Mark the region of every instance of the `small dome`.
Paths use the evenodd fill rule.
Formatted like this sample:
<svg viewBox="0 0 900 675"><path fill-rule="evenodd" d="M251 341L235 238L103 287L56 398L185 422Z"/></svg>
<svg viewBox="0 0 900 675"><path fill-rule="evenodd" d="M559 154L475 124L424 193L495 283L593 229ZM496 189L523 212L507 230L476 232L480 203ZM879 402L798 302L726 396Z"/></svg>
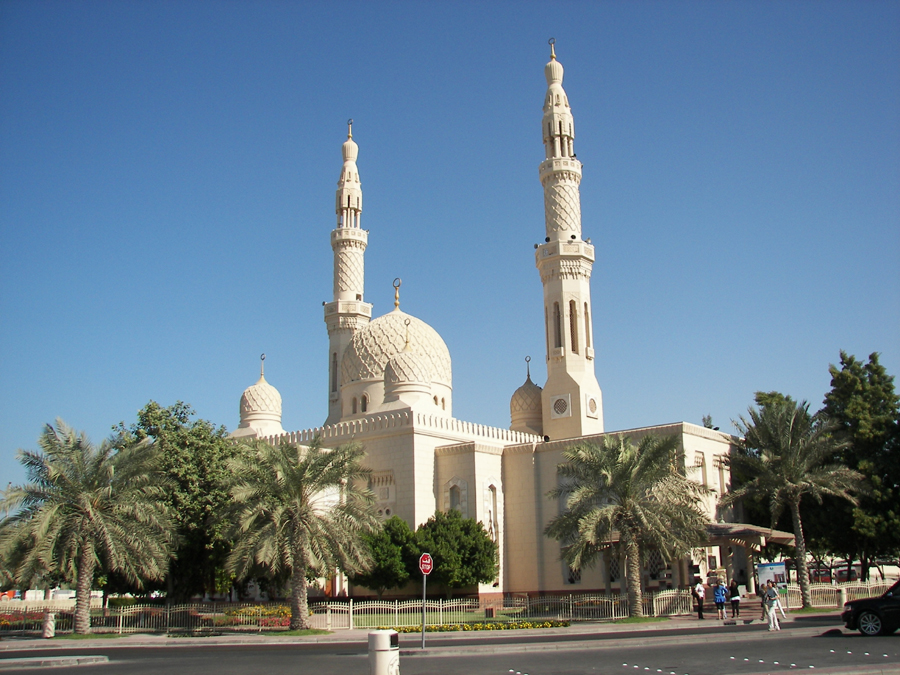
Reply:
<svg viewBox="0 0 900 675"><path fill-rule="evenodd" d="M267 382L262 374L259 381L245 390L241 398L240 409L242 423L248 415L254 413L269 413L277 416L280 420L282 413L282 399L278 390Z"/></svg>
<svg viewBox="0 0 900 675"><path fill-rule="evenodd" d="M419 383L430 384L432 379L429 367L423 359L410 351L404 351L390 358L384 370L385 386L403 383Z"/></svg>
<svg viewBox="0 0 900 675"><path fill-rule="evenodd" d="M281 435L285 433L281 425L282 405L282 399L280 393L265 380L263 368L261 362L260 377L256 383L245 390L240 400L240 422L238 427L229 437L234 438L265 438ZM262 354L261 361L265 361L265 354Z"/></svg>
<svg viewBox="0 0 900 675"><path fill-rule="evenodd" d="M419 319L396 309L391 312L372 321L354 335L341 360L341 386L361 381L383 379L386 375L385 369L392 358L405 352L415 355L425 367L428 381L452 387L451 358L445 343L433 328ZM422 374L418 367L410 371L402 370L405 376L415 372L418 376ZM413 368L408 360L403 363L403 368Z"/></svg>
<svg viewBox="0 0 900 675"><path fill-rule="evenodd" d="M548 86L557 83L562 83L564 72L563 66L553 57L545 66L545 76Z"/></svg>
<svg viewBox="0 0 900 675"><path fill-rule="evenodd" d="M344 162L356 162L359 148L356 142L352 140L352 136L348 138L342 146L342 154Z"/></svg>
<svg viewBox="0 0 900 675"><path fill-rule="evenodd" d="M510 401L511 424L510 428L515 431L542 435L543 416L541 398L542 388L531 380L529 371L525 382L513 394Z"/></svg>
<svg viewBox="0 0 900 675"><path fill-rule="evenodd" d="M511 415L523 414L536 412L540 416L542 407L541 404L541 398L542 388L534 383L529 376L524 384L519 387L514 393L510 402L510 407Z"/></svg>

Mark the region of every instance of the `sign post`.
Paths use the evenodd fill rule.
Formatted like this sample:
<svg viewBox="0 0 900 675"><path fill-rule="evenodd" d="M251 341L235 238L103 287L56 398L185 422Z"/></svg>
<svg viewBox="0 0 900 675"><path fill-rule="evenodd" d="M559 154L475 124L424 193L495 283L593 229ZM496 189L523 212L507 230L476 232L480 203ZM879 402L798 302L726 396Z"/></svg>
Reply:
<svg viewBox="0 0 900 675"><path fill-rule="evenodd" d="M427 578L435 566L432 556L426 552L421 555L419 561L419 568L423 576L423 591L422 614L422 623L421 646L424 651L425 645L426 606L426 590Z"/></svg>

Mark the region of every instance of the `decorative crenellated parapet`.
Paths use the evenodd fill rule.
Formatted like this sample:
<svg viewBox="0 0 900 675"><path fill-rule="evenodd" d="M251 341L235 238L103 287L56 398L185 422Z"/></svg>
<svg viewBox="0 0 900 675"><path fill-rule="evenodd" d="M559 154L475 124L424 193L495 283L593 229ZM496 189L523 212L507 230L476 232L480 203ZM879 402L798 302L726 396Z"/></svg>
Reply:
<svg viewBox="0 0 900 675"><path fill-rule="evenodd" d="M474 439L482 439L502 444L519 444L536 442L540 440L539 436L532 434L468 422L444 416L419 413L405 410L388 413L380 413L331 425L291 432L265 438L267 442L275 444L284 442L303 445L309 444L318 436L324 444L328 445L327 441L347 442L357 436L367 434L413 426L420 431L432 430Z"/></svg>

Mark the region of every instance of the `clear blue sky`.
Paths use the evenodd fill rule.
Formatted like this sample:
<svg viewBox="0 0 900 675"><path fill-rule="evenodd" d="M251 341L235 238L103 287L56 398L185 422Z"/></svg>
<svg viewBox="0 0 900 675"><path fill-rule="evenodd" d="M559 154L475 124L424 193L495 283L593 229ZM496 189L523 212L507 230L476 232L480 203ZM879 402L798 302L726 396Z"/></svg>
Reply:
<svg viewBox="0 0 900 675"><path fill-rule="evenodd" d="M392 279L402 277L402 308L431 324L444 337L453 359L455 417L507 428L510 395L525 379L524 357L531 354L535 382L545 379L541 288L532 249L544 237L540 125L549 37L554 36L576 125L576 152L585 165L582 185L583 227L598 251L592 282L597 367L608 431L684 420L699 423L705 413L726 431L759 390L780 390L819 408L841 348L862 358L877 350L891 374L900 369L900 2L221 2L4 0L0 13L0 482L24 480L14 455L18 448L34 448L43 424L60 417L100 442L120 419L129 424L147 401L191 403L200 416L235 429L241 392L258 378L258 355L265 351L267 379L283 394L285 429L318 427L326 417L327 341L321 302L331 299L334 196L348 117L353 117L364 196L363 226L370 230L365 293L377 316L392 309Z"/></svg>

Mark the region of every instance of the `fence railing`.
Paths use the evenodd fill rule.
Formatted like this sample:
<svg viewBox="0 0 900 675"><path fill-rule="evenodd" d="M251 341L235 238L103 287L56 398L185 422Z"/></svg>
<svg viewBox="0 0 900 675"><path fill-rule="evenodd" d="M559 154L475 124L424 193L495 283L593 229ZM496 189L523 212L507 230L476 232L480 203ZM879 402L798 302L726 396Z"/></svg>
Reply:
<svg viewBox="0 0 900 675"><path fill-rule="evenodd" d="M856 581L842 584L814 583L810 584L811 600L811 606L815 608L841 608L845 602L857 599L881 595L892 586L893 581L862 582ZM793 583L787 585L787 606L792 609L802 608L802 598L799 584Z"/></svg>
<svg viewBox="0 0 900 675"><path fill-rule="evenodd" d="M91 630L100 633L171 633L260 632L284 630L289 627L290 609L286 603L271 602L267 603L204 603L173 605L138 605L106 609L91 608ZM583 594L531 596L523 594L508 594L502 599L481 601L477 599L427 600L425 606L426 625L462 623L559 620L575 622L620 619L628 616L627 594ZM310 627L329 630L361 628L421 626L422 617L422 600L358 601L349 600L310 601ZM54 603L21 603L5 602L0 605L0 634L32 634L41 631L45 610L55 613L57 632L70 632L73 628L74 609L69 607L62 609ZM852 582L839 585L811 584L812 606L825 609L839 608L845 601L883 594L892 584L885 582ZM641 595L644 615L661 617L691 614L694 600L688 590L667 590ZM785 591L788 609L802 606L798 584L789 584Z"/></svg>

